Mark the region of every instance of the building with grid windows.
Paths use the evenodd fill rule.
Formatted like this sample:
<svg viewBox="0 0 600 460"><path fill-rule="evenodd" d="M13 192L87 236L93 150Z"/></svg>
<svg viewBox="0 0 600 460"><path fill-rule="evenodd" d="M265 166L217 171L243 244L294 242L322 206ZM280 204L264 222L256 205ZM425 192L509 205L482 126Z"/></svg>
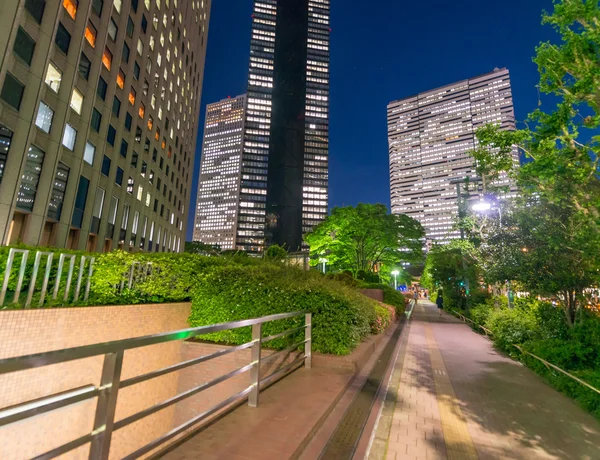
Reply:
<svg viewBox="0 0 600 460"><path fill-rule="evenodd" d="M499 124L502 130L515 130L515 122L509 73L507 69L497 69L490 73L455 83L390 103L387 107L390 173L391 205L393 214L406 214L419 220L425 228L427 240L443 242L458 237L460 233L452 229L458 209L456 181L476 176L473 158L467 153L476 147L475 130L489 123ZM512 185L504 174L499 180L499 185ZM518 149L514 147L512 154L515 164L519 163Z"/></svg>
<svg viewBox="0 0 600 460"><path fill-rule="evenodd" d="M239 202L241 161L243 145L246 99L245 94L234 98L229 98L207 105L201 167L199 181L193 240L212 245L217 245L223 250L235 250L235 238L237 226L237 214Z"/></svg>
<svg viewBox="0 0 600 460"><path fill-rule="evenodd" d="M194 159L195 146L211 0L3 0L0 9L0 48L3 52L0 62L0 235L2 244L24 243L100 251L117 248L152 251L183 251Z"/></svg>
<svg viewBox="0 0 600 460"><path fill-rule="evenodd" d="M239 207L237 217L236 249L259 253L265 245L278 244L291 251L303 249L302 236L326 217L328 208L329 58L330 0L255 0L254 4L247 98L247 108L242 159Z"/></svg>

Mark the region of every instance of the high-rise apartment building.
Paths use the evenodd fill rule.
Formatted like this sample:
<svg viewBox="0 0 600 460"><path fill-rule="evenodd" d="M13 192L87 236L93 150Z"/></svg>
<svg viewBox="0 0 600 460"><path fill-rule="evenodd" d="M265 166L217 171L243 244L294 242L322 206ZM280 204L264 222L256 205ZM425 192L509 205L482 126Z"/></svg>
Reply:
<svg viewBox="0 0 600 460"><path fill-rule="evenodd" d="M152 251L178 251L183 249L194 162L195 143L203 75L211 0L2 0L0 7L0 149L0 240L2 244L23 243L102 251L118 248Z"/></svg>
<svg viewBox="0 0 600 460"><path fill-rule="evenodd" d="M480 127L490 123L498 124L504 130L515 130L515 121L509 73L507 69L497 69L493 72L422 93L415 96L391 102L387 108L388 124L391 200L392 214L404 213L419 220L425 228L427 240L444 241L460 236L452 227L458 212L457 191L454 181L475 177L474 160L468 152L476 147L475 131ZM518 150L514 147L512 154L516 165L519 161ZM502 176L499 181L504 185L509 184L508 177Z"/></svg>
<svg viewBox="0 0 600 460"><path fill-rule="evenodd" d="M328 206L329 60L330 0L255 0L254 4L247 99L247 110L242 161L236 247L250 252L260 252L265 245L278 244L294 252L303 247L302 236L326 217Z"/></svg>
<svg viewBox="0 0 600 460"><path fill-rule="evenodd" d="M200 173L193 240L212 245L217 245L223 250L235 249L237 218L240 190L240 175L243 146L246 100L246 96L242 95L207 105Z"/></svg>

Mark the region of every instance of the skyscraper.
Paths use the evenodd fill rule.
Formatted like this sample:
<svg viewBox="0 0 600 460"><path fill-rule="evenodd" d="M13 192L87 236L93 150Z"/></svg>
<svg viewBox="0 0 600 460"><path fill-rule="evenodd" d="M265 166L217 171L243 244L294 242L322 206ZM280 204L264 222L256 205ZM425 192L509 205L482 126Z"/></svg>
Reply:
<svg viewBox="0 0 600 460"><path fill-rule="evenodd" d="M202 158L199 182L195 224L193 240L212 245L217 245L224 250L235 249L235 243L240 186L240 172L244 132L246 96L242 95L234 98L229 98L207 105Z"/></svg>
<svg viewBox="0 0 600 460"><path fill-rule="evenodd" d="M182 251L194 163L195 146L211 0L26 0L2 0L0 20L0 48L4 52L0 64L0 244L12 244L17 242L106 252L117 247L129 250L164 251Z"/></svg>
<svg viewBox="0 0 600 460"><path fill-rule="evenodd" d="M476 176L473 159L468 152L476 147L475 130L489 123L499 124L502 130L515 130L515 121L509 73L507 69L495 69L494 72L421 93L415 96L391 102L387 107L390 172L391 201L392 213L404 213L419 220L425 228L427 240L447 241L460 235L452 227L458 212L456 185L452 181ZM514 147L512 154L515 165L519 162L518 149ZM504 185L509 184L508 177L502 176L499 181Z"/></svg>
<svg viewBox="0 0 600 460"><path fill-rule="evenodd" d="M328 204L329 60L329 29L330 0L255 0L253 16L246 117L242 163L236 244L237 248L251 252L260 252L265 245L278 244L293 252L303 248L302 236L326 217Z"/></svg>

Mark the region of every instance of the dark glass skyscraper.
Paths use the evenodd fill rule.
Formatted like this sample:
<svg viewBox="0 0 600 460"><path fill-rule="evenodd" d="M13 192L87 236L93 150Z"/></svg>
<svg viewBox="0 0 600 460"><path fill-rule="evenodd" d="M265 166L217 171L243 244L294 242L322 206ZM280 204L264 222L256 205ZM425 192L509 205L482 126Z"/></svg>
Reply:
<svg viewBox="0 0 600 460"><path fill-rule="evenodd" d="M302 236L326 217L328 202L329 64L329 26L330 0L256 0L254 6L249 72L245 134L242 161L236 244L238 249L259 253L266 245L278 244L291 251L303 249Z"/></svg>

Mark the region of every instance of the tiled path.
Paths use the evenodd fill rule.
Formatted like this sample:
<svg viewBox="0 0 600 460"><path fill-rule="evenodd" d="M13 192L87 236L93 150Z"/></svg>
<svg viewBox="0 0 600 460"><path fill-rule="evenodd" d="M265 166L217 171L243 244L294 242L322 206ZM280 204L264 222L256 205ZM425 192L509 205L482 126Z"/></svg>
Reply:
<svg viewBox="0 0 600 460"><path fill-rule="evenodd" d="M394 393L387 400L396 399L395 409L388 412L392 424L380 423L369 460L460 459L600 459L600 423L577 406L570 399L554 390L528 369L496 352L489 341L445 312L440 318L434 304L421 300L414 313L405 354L397 359L390 388ZM387 449L376 445L387 439Z"/></svg>

